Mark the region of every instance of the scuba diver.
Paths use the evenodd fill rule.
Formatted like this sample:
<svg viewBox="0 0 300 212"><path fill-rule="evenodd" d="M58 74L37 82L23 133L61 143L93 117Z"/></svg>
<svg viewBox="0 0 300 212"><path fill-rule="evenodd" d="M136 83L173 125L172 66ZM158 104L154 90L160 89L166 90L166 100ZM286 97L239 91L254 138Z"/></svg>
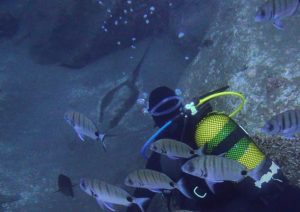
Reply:
<svg viewBox="0 0 300 212"><path fill-rule="evenodd" d="M168 193L162 193L167 200L169 211L177 210L206 211L220 212L227 211L282 211L300 211L300 202L296 200L300 198L300 188L289 185L287 180L282 173L279 167L259 150L245 130L230 118L243 108L245 100L241 94L229 91L227 86L193 99L191 103L184 105L181 97L176 95L175 91L167 87L163 86L155 89L150 93L148 104L148 110L159 130L145 143L141 151L142 155L147 158L146 168L164 173L176 182L180 179L183 179L183 184L190 198L188 198L177 190L173 190ZM253 178L248 177L237 183L226 181L211 185L204 179L187 174L181 171L181 167L189 159L171 159L167 156L152 152L149 158L146 155L146 151L150 144L162 138L174 139L183 142L194 149L202 148L204 154L221 156L237 161L256 174ZM237 109L229 115L222 113L214 112L212 107L208 101L214 98L227 95L232 95L241 98L242 102ZM152 199L156 193L138 187L134 192L134 197L147 197ZM132 206L127 209L127 212L134 212L139 210L136 206ZM145 207L145 212L150 204L149 202Z"/></svg>

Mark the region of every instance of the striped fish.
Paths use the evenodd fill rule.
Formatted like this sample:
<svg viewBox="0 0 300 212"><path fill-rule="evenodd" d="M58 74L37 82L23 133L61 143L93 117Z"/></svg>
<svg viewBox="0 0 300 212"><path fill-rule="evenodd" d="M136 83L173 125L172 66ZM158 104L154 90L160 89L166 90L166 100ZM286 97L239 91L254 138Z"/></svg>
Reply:
<svg viewBox="0 0 300 212"><path fill-rule="evenodd" d="M191 147L184 143L176 140L170 139L161 139L151 144L150 148L151 150L160 154L166 155L168 157L172 159L185 158L190 158L193 156L198 155L202 155L202 149L194 150Z"/></svg>
<svg viewBox="0 0 300 212"><path fill-rule="evenodd" d="M96 179L92 179L82 178L80 181L80 188L89 195L95 198L100 206L105 210L105 208L109 209L109 210L113 211L117 210L115 208L116 205L122 205L127 207L133 205L131 204L135 204L142 210L140 211L144 212L144 207L143 205L150 199L148 198L136 198L132 196L126 191L121 188L107 183Z"/></svg>
<svg viewBox="0 0 300 212"><path fill-rule="evenodd" d="M211 155L207 155L203 156L199 156L189 160L181 167L182 171L188 174L205 179L206 181L213 182L221 182L226 181L239 182L243 180L248 174L246 167L234 160L223 157Z"/></svg>
<svg viewBox="0 0 300 212"><path fill-rule="evenodd" d="M289 139L293 139L295 134L300 132L300 112L299 108L298 110L294 109L296 110L288 110L278 114L274 116L269 120L266 122L261 131L269 135L280 135L284 137Z"/></svg>
<svg viewBox="0 0 300 212"><path fill-rule="evenodd" d="M99 131L94 123L88 118L84 115L78 112L71 111L64 113L64 119L73 127L77 134L79 138L83 141L85 141L84 136L88 137L94 140L100 140L102 143L104 149L106 150L105 143L104 145L104 140L105 134L100 134Z"/></svg>
<svg viewBox="0 0 300 212"><path fill-rule="evenodd" d="M291 16L295 13L297 9L299 4L299 0L269 0L263 4L257 11L255 18L256 23L257 22L266 21L271 21L276 28L279 29L283 29L283 25L281 21L282 18L286 17Z"/></svg>
<svg viewBox="0 0 300 212"><path fill-rule="evenodd" d="M129 174L126 178L124 182L127 186L131 187L140 188L144 188L149 190L153 192L161 193L165 191L176 189L177 189L184 195L188 198L192 198L191 197L183 185L183 180L179 180L177 183L175 182L165 174L154 170L146 169L141 169L133 172Z"/></svg>

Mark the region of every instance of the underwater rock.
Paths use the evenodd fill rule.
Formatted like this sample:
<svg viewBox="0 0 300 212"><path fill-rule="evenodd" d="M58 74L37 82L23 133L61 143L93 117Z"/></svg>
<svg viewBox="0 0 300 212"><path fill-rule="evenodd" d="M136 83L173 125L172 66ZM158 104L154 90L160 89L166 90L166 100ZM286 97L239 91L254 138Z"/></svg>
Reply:
<svg viewBox="0 0 300 212"><path fill-rule="evenodd" d="M266 85L266 90L268 94L270 94L275 90L286 84L287 84L288 80L281 77L280 77L271 76L267 78Z"/></svg>
<svg viewBox="0 0 300 212"><path fill-rule="evenodd" d="M170 11L170 24L169 29L172 36L174 40L187 55L191 56L195 56L198 52L199 48L211 46L213 43L211 39L204 39L206 32L213 21L218 10L218 5L217 1L210 1L209 4L204 0L187 0L181 2L180 7L175 8Z"/></svg>
<svg viewBox="0 0 300 212"><path fill-rule="evenodd" d="M119 49L130 47L135 42L143 39L154 33L160 32L167 25L168 15L166 1L133 1L129 4L127 0L111 1L102 1L102 5L96 1L75 0L71 4L66 2L62 3L57 16L52 18L54 23L49 30L49 34L40 37L36 37L32 45L31 50L32 56L37 63L44 64L58 64L70 68L80 68L85 66L99 58Z"/></svg>
<svg viewBox="0 0 300 212"><path fill-rule="evenodd" d="M35 25L32 33L33 40L30 49L31 54L35 62L42 64L54 64L69 63L74 60L78 63L84 63L75 59L90 48L91 40L96 35L99 30L99 24L95 23L95 20L103 21L104 15L101 11L101 9L97 3L92 1L77 0L69 2L65 0L66 1L48 3L46 6L54 8L56 9L50 14L47 8L40 2L36 7L36 5L32 6L37 9L31 8L31 10L35 11L35 17L33 21ZM48 28L43 27L48 23ZM37 19L43 17L42 21ZM44 30L44 34L40 32Z"/></svg>
<svg viewBox="0 0 300 212"><path fill-rule="evenodd" d="M299 16L290 17L287 23L284 31L280 31L269 24L264 24L255 22L255 11L257 6L256 2L244 0L234 0L232 1L219 1L219 10L210 14L215 17L205 34L205 39L209 38L214 41L213 45L208 48L201 48L197 55L182 77L178 86L184 90L185 95L192 98L196 94L200 92L203 93L221 86L225 83L230 85L230 90L242 93L246 99L245 107L233 118L240 123L244 123L243 127L251 134L257 133L264 124L266 118L287 109L292 109L296 107L300 104L300 95L299 93L300 85L298 80L300 67L299 62L296 58L300 58L300 50L299 46L300 28ZM219 105L214 109L225 111L229 113L235 109L240 102L236 97L219 98L212 102Z"/></svg>
<svg viewBox="0 0 300 212"><path fill-rule="evenodd" d="M0 38L10 38L15 35L15 34L17 31L19 26L19 22L14 16L7 12L0 11Z"/></svg>
<svg viewBox="0 0 300 212"><path fill-rule="evenodd" d="M18 195L6 195L0 194L0 208L1 210L1 205L4 204L14 202L20 200L21 197Z"/></svg>

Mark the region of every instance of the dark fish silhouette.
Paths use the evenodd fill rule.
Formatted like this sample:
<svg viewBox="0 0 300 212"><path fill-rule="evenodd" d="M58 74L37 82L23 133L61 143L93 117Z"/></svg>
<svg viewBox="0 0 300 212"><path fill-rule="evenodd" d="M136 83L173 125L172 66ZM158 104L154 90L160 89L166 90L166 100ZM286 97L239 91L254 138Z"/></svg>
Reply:
<svg viewBox="0 0 300 212"><path fill-rule="evenodd" d="M141 67L148 52L152 43L152 38L139 62L135 68L132 72L131 76L124 82L118 85L105 94L101 101L100 107L99 118L99 123L103 123L104 113L108 110L105 110L111 106L115 96L121 96L118 100L118 102L113 109L110 110L114 112L114 113L108 124L108 129L111 129L117 126L120 121L121 121L123 117L134 105L135 104L138 97L139 93L138 89L135 83L139 75L141 68ZM120 91L126 94L119 95ZM127 93L125 93L126 91L127 89Z"/></svg>
<svg viewBox="0 0 300 212"><path fill-rule="evenodd" d="M58 177L58 186L59 190L55 192L60 192L67 196L69 196L74 197L73 186L75 186L75 184L73 185L70 178L65 175L61 174Z"/></svg>

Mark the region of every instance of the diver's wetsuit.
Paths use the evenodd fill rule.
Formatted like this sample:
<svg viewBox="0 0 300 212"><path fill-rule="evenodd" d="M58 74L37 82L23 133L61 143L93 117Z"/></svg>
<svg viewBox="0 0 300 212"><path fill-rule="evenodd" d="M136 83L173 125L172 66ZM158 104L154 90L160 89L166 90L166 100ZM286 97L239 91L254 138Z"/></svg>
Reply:
<svg viewBox="0 0 300 212"><path fill-rule="evenodd" d="M180 165L189 159L183 159L173 160L154 152L153 151L146 164L146 169L151 169L165 173L176 182L183 177L186 187L193 199L187 198L174 189L168 197L172 196L171 198L175 197L177 205L181 209L196 211L223 212L233 212L237 211L244 212L258 212L279 211L300 212L300 189L289 185L286 181L281 172L273 177L284 180L284 182L280 182L272 180L260 190L255 187L253 179L247 178L239 183L224 182L215 185L215 194L211 192L203 179L183 173L180 169ZM176 139L184 142L196 150L197 147L194 138L196 124L212 110L210 105L207 103L200 107L197 115L186 118L182 116L174 121L166 130L161 133L157 139L164 138ZM138 197L149 197L151 200L156 194L146 189L136 189L133 196ZM157 126L160 127L179 112L178 111L165 117L153 117ZM133 205L127 209L127 212L137 212L141 210L137 206ZM178 163L175 173L170 173L169 166L173 169L172 163ZM197 185L197 194L203 195L206 193L205 198L198 198L193 191ZM149 206L149 202L145 207L145 212ZM267 165L272 161L267 159Z"/></svg>
<svg viewBox="0 0 300 212"><path fill-rule="evenodd" d="M185 197L177 191L173 191L170 195L176 193L176 199L180 199L178 203L181 209L198 210L202 208L215 208L216 205L221 205L233 197L236 193L233 188L232 183L223 183L217 186L216 190L217 190L218 195L215 195L210 192L204 180L200 178L189 175L181 172L179 165L177 176L171 175L170 177L176 182L183 177L184 181L184 185L187 187L190 194L194 199L189 199ZM171 126L162 133L160 135L157 139L164 138L168 138L183 141L194 149L198 149L194 141L194 135L196 123L197 123L208 113L212 111L210 104L206 104L200 108L200 112L195 116L187 118L181 117L176 120ZM162 157L166 157L152 151L151 155L146 164L146 169L151 169L162 172L168 175L162 167L161 162ZM133 196L138 197L145 197L154 198L155 193L145 189L136 189ZM200 195L204 195L206 192L206 197L202 199L196 196L193 191L196 186L198 186L197 191ZM130 206L127 211L130 212L139 211L139 208L135 206ZM179 159L175 161L182 165L188 159ZM167 159L170 163L175 162L171 159ZM148 206L147 204L145 210Z"/></svg>

